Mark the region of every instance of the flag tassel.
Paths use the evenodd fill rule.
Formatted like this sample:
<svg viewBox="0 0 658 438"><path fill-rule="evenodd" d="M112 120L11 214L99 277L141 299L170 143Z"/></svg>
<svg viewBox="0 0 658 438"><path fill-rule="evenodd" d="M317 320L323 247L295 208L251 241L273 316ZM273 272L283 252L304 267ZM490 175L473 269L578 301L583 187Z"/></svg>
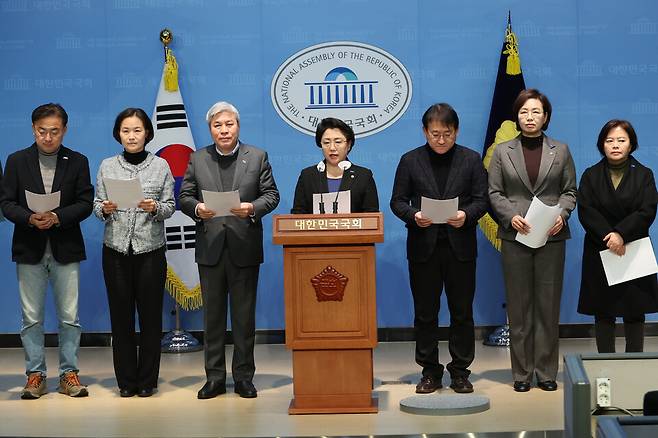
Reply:
<svg viewBox="0 0 658 438"><path fill-rule="evenodd" d="M168 265L167 270L167 277L165 283L165 288L180 306L185 310L196 310L203 306L203 302L200 285L198 285L192 289L188 289L181 279L176 274L172 268Z"/></svg>
<svg viewBox="0 0 658 438"><path fill-rule="evenodd" d="M492 217L487 212L483 217L479 219L478 223L483 234L496 250L500 251L501 247L501 240L497 237L498 225Z"/></svg>
<svg viewBox="0 0 658 438"><path fill-rule="evenodd" d="M176 59L173 53L170 49L166 48L166 56L164 78L164 85L166 91L173 92L178 90L178 67Z"/></svg>
<svg viewBox="0 0 658 438"><path fill-rule="evenodd" d="M517 75L521 74L521 64L519 55L518 44L516 36L511 29L511 25L508 25L505 38L506 48L503 53L507 54L506 73L510 75Z"/></svg>

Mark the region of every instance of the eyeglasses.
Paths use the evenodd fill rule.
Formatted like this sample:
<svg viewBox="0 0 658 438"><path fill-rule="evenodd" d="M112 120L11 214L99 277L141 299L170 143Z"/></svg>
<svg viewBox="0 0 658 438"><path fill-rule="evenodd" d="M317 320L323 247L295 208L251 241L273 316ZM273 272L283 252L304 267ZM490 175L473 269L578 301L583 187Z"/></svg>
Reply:
<svg viewBox="0 0 658 438"><path fill-rule="evenodd" d="M544 113L543 111L539 110L534 110L530 111L526 110L521 110L518 112L518 116L524 118L528 117L530 114L533 118L538 117L536 118L541 117Z"/></svg>
<svg viewBox="0 0 658 438"><path fill-rule="evenodd" d="M455 133L454 131L447 131L442 133L436 132L430 132L429 134L433 139L438 140L449 140L454 137Z"/></svg>
<svg viewBox="0 0 658 438"><path fill-rule="evenodd" d="M58 137L61 133L62 132L59 128L47 129L41 128L39 128L34 131L36 135L40 137L45 139L49 136L52 138Z"/></svg>
<svg viewBox="0 0 658 438"><path fill-rule="evenodd" d="M325 148L329 148L333 145L337 148L343 147L343 146L347 145L347 140L345 139L337 138L335 139L323 139L321 142L322 147Z"/></svg>

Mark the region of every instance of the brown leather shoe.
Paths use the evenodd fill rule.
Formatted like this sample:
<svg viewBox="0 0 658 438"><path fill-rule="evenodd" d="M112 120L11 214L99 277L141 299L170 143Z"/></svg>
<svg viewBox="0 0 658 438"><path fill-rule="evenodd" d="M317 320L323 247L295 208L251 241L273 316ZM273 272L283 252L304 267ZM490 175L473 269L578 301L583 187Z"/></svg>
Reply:
<svg viewBox="0 0 658 438"><path fill-rule="evenodd" d="M437 390L443 388L441 380L429 375L424 375L416 386L416 393L423 394L433 393Z"/></svg>
<svg viewBox="0 0 658 438"><path fill-rule="evenodd" d="M454 390L457 393L471 393L474 391L473 386L470 382L467 377L461 376L455 378L451 380L450 388Z"/></svg>

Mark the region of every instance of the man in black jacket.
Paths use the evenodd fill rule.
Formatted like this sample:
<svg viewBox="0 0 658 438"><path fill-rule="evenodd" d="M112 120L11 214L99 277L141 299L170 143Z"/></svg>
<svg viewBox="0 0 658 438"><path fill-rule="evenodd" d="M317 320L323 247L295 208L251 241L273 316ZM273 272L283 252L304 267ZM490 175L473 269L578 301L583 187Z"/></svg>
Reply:
<svg viewBox="0 0 658 438"><path fill-rule="evenodd" d="M63 146L62 141L67 129L68 114L60 105L49 103L37 107L31 115L35 144L8 156L2 186L1 208L6 218L14 224L12 247L12 260L16 262L22 313L21 339L25 350L27 382L21 394L22 399L35 399L47 392L43 326L46 292L49 281L53 290L59 323L59 392L74 397L84 397L89 394L78 378L78 354L81 331L78 314L79 262L86 258L80 222L92 213L93 189L90 180L88 161L85 156ZM28 205L28 192L41 195L59 192L59 205L44 213L32 204Z"/></svg>
<svg viewBox="0 0 658 438"><path fill-rule="evenodd" d="M487 178L479 154L456 143L459 125L458 115L450 105L442 103L431 106L423 115L423 130L427 143L403 155L397 168L390 205L393 213L405 222L408 230L407 249L411 291L414 299L416 344L415 360L422 368L422 378L416 389L416 393L431 393L442 387L443 366L438 361L438 319L441 291L445 288L450 315L449 349L452 361L447 365L451 378L450 388L459 393L473 392L473 387L468 378L470 374L468 368L474 359L474 325L472 307L474 297L477 248L476 231L477 221L488 209ZM450 199L458 197L458 210L456 215L448 219L446 224L435 224L421 213L421 200L422 196L435 199Z"/></svg>

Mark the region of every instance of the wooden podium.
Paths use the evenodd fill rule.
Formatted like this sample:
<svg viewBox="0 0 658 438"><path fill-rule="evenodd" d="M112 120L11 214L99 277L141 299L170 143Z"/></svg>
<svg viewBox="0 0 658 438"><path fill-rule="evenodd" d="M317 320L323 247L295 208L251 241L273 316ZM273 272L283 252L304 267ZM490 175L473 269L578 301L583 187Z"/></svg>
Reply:
<svg viewBox="0 0 658 438"><path fill-rule="evenodd" d="M357 213L324 215L274 215L273 220L273 242L284 246L285 331L287 347L292 350L294 397L288 410L289 414L332 413L374 413L378 411L377 400L372 397L373 379L373 367L372 352L377 343L375 255L374 243L383 242L383 213Z"/></svg>

